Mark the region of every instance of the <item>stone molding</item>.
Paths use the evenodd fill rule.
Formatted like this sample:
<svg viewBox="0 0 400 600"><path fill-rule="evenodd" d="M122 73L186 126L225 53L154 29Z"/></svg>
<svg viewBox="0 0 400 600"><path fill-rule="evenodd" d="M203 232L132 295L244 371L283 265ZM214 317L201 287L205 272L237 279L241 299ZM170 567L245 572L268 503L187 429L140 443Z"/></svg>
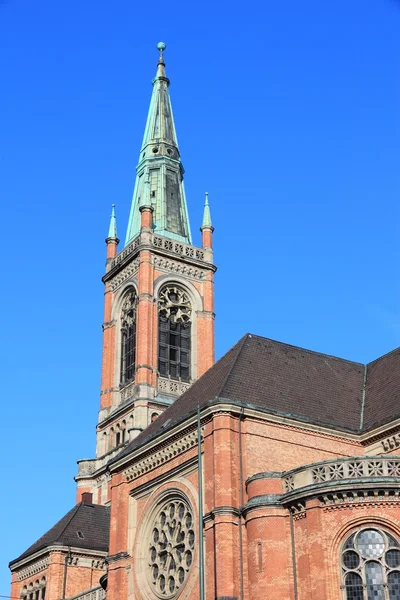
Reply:
<svg viewBox="0 0 400 600"><path fill-rule="evenodd" d="M48 556L41 559L22 569L17 573L17 582L28 578L43 570L47 569L49 565L49 558Z"/></svg>
<svg viewBox="0 0 400 600"><path fill-rule="evenodd" d="M164 392L168 394L177 395L181 395L190 388L190 383L173 380L166 378L158 377L158 388L159 392Z"/></svg>
<svg viewBox="0 0 400 600"><path fill-rule="evenodd" d="M206 277L206 270L195 267L169 259L155 255L154 260L154 266L158 269L173 273L176 273L184 275L200 280L204 280Z"/></svg>
<svg viewBox="0 0 400 600"><path fill-rule="evenodd" d="M150 454L141 460L135 463L130 467L124 471L124 475L129 482L152 470L163 464L183 452L193 447L197 444L197 428L186 435L164 447L158 451ZM204 426L201 429L201 439L203 442L204 430Z"/></svg>
<svg viewBox="0 0 400 600"><path fill-rule="evenodd" d="M284 489L286 493L292 492L306 487L327 482L339 482L345 480L355 480L377 478L400 478L400 457L365 456L363 457L353 457L336 460L330 460L305 466L286 473L283 478Z"/></svg>
<svg viewBox="0 0 400 600"><path fill-rule="evenodd" d="M218 506L213 509L207 513L203 517L203 523L206 524L215 520L216 517L221 516L227 516L234 517L238 519L241 513L239 509L235 507L231 506Z"/></svg>
<svg viewBox="0 0 400 600"><path fill-rule="evenodd" d="M110 287L111 291L115 291L123 282L132 277L138 272L139 266L139 258L136 258L119 272L110 282Z"/></svg>
<svg viewBox="0 0 400 600"><path fill-rule="evenodd" d="M108 564L119 561L119 560L126 559L130 557L129 553L125 552L122 551L113 555L109 555L106 560L106 561Z"/></svg>

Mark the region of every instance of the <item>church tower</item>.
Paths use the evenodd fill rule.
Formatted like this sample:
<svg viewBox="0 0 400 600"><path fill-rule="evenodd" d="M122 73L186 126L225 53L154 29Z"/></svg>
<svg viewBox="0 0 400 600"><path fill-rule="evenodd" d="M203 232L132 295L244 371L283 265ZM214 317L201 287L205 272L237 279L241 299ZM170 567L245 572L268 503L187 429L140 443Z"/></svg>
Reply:
<svg viewBox="0 0 400 600"><path fill-rule="evenodd" d="M183 180L184 171L180 155L169 93L170 80L166 77L164 57L165 43L158 43L159 58L147 120L136 172L136 179L124 247L120 249L117 233L115 209L113 204L107 243L106 273L103 278L105 289L101 391L100 408L97 429L96 458L79 461L79 471L76 477L78 501L83 491L93 493L95 503L108 503L108 487L107 462L126 444L132 440L214 363L214 301L213 276L216 269L213 263L212 237L213 231L207 193L205 200L203 221L201 227L202 247L193 247Z"/></svg>

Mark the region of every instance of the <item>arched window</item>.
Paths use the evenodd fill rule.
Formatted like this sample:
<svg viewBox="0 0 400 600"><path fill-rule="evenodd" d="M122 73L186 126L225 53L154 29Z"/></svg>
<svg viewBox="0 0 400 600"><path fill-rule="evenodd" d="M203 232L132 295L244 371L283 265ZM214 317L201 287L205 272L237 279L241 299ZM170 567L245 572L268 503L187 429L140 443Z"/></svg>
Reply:
<svg viewBox="0 0 400 600"><path fill-rule="evenodd" d="M121 321L121 372L120 381L121 385L125 385L133 380L135 375L136 341L136 293L132 290L126 298L122 306Z"/></svg>
<svg viewBox="0 0 400 600"><path fill-rule="evenodd" d="M372 527L358 530L349 537L342 548L342 586L345 600L400 600L400 544L394 537L379 528Z"/></svg>
<svg viewBox="0 0 400 600"><path fill-rule="evenodd" d="M192 310L188 295L184 290L174 285L168 285L161 289L159 300L159 373L161 377L168 377L176 380L189 381L191 376L190 370L191 334L191 314Z"/></svg>

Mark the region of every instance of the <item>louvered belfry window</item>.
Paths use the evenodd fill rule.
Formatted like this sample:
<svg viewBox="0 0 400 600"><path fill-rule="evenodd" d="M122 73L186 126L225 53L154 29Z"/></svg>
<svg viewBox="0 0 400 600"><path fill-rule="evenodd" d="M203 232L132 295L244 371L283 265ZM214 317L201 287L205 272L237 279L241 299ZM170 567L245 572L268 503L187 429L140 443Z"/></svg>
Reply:
<svg viewBox="0 0 400 600"><path fill-rule="evenodd" d="M179 287L174 285L169 285L161 289L159 300L159 372L160 376L176 380L190 381L191 373L190 365L191 357L191 304L187 293Z"/></svg>
<svg viewBox="0 0 400 600"><path fill-rule="evenodd" d="M126 298L122 306L121 319L121 374L120 381L121 385L125 385L133 380L135 376L136 342L136 293L132 290Z"/></svg>
<svg viewBox="0 0 400 600"><path fill-rule="evenodd" d="M379 528L370 527L359 530L351 535L344 544L342 551L342 587L345 600L400 600L400 544L396 538Z"/></svg>

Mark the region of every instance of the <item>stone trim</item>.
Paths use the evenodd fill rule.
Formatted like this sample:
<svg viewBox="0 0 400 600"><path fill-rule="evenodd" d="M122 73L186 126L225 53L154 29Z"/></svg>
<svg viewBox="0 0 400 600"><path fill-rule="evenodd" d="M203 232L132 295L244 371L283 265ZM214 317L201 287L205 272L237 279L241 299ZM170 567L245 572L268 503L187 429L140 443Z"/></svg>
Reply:
<svg viewBox="0 0 400 600"><path fill-rule="evenodd" d="M185 451L197 445L197 428L186 435L177 440L174 441L157 452L149 455L141 460L135 463L130 467L124 471L124 475L128 481L132 481L142 475L164 463ZM204 427L201 428L201 440L203 440L204 434Z"/></svg>
<svg viewBox="0 0 400 600"><path fill-rule="evenodd" d="M154 256L154 267L160 270L172 273L185 275L192 278L200 280L205 280L207 271L205 270L172 260L159 256Z"/></svg>
<svg viewBox="0 0 400 600"><path fill-rule="evenodd" d="M115 553L117 554L107 556L106 561L108 564L119 561L120 560L130 558L130 554L126 552L118 552L120 553Z"/></svg>
<svg viewBox="0 0 400 600"><path fill-rule="evenodd" d="M281 478L282 476L282 472L277 472L273 471L275 472L263 472L257 473L247 478L245 482L246 487L252 482L256 480L264 479Z"/></svg>
<svg viewBox="0 0 400 600"><path fill-rule="evenodd" d="M28 578L43 570L47 569L49 565L49 558L48 556L41 559L22 569L17 573L17 582Z"/></svg>
<svg viewBox="0 0 400 600"><path fill-rule="evenodd" d="M241 513L240 509L232 506L220 506L215 508L203 515L203 523L205 524L214 520L218 516L225 516L223 515L239 518Z"/></svg>
<svg viewBox="0 0 400 600"><path fill-rule="evenodd" d="M265 494L263 495L256 496L249 500L247 504L243 507L242 512L244 514L253 509L257 509L267 507L282 507L282 494Z"/></svg>

